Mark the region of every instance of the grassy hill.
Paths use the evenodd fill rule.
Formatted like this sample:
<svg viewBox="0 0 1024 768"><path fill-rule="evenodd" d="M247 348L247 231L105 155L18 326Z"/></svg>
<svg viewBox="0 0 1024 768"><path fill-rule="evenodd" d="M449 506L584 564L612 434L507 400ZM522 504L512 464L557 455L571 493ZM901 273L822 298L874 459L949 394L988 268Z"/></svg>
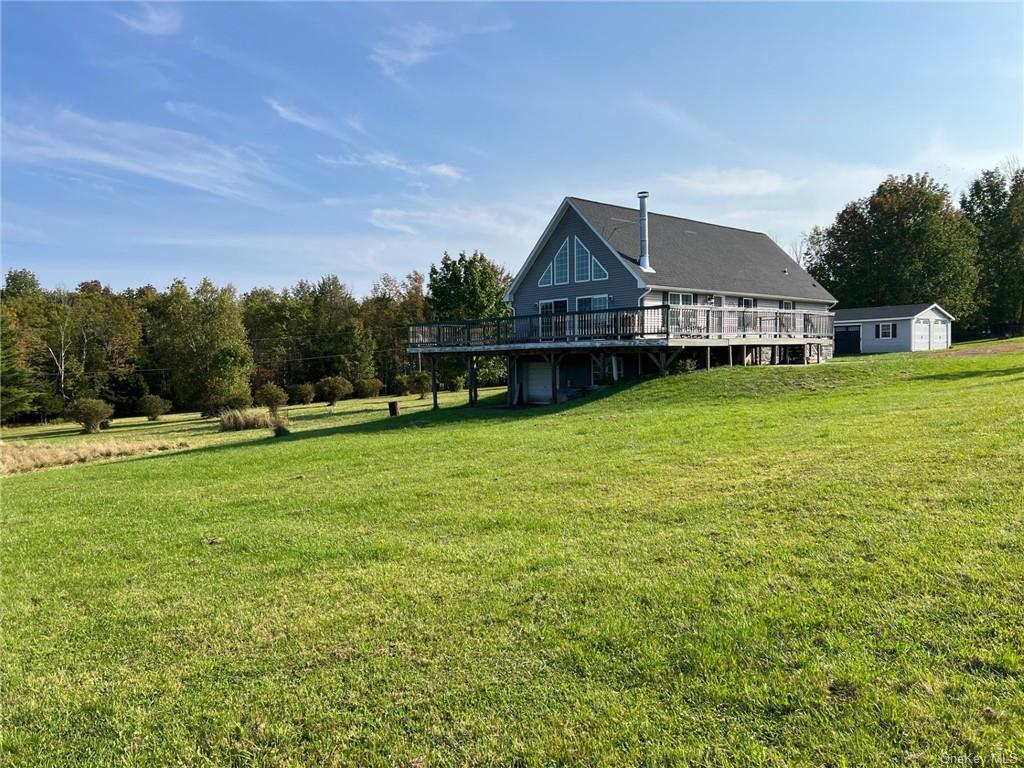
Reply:
<svg viewBox="0 0 1024 768"><path fill-rule="evenodd" d="M806 368L733 368L649 381L556 407L506 411L497 392L472 411L453 395L433 414L425 401L403 398L404 416L387 420L383 399L292 409L293 435L275 439L262 432L218 434L212 424L189 414L153 424L130 419L97 436L76 437L69 426L4 431L5 438L49 442L184 439L190 446L167 453L16 475L2 480L3 746L5 765L213 764L320 765L942 764L952 756L1024 755L1024 344L963 345L953 352L859 358Z"/></svg>

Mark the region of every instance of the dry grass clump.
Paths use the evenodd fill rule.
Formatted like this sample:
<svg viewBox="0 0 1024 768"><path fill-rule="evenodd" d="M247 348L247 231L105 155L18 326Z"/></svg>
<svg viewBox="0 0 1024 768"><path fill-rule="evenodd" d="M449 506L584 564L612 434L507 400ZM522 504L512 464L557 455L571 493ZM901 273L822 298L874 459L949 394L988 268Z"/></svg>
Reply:
<svg viewBox="0 0 1024 768"><path fill-rule="evenodd" d="M7 475L50 467L171 450L188 446L187 441L127 441L125 442L91 442L87 443L49 444L22 442L6 442L0 445L0 475Z"/></svg>
<svg viewBox="0 0 1024 768"><path fill-rule="evenodd" d="M265 429L272 428L274 424L271 414L267 410L251 408L245 409L230 409L222 411L219 416L220 431L235 431L253 429Z"/></svg>

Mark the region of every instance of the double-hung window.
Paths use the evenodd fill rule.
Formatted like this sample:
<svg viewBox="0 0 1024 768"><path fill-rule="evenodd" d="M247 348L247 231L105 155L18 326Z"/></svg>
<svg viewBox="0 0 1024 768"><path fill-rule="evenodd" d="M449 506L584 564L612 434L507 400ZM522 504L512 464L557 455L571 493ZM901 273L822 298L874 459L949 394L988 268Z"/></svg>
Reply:
<svg viewBox="0 0 1024 768"><path fill-rule="evenodd" d="M875 338L882 339L893 339L897 338L897 323L877 323L875 326Z"/></svg>
<svg viewBox="0 0 1024 768"><path fill-rule="evenodd" d="M593 296L578 297L576 300L576 312L585 312L597 310L604 310L608 308L608 295L597 295Z"/></svg>

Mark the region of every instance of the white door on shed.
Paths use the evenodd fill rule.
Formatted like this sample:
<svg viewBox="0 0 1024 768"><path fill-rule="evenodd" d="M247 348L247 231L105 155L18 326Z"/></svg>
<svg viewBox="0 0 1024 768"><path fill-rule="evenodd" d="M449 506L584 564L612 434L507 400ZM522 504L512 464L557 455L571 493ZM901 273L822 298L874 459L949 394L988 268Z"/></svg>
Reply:
<svg viewBox="0 0 1024 768"><path fill-rule="evenodd" d="M551 368L549 364L542 362L529 362L527 366L526 387L526 401L532 403L551 403Z"/></svg>
<svg viewBox="0 0 1024 768"><path fill-rule="evenodd" d="M914 321L913 350L917 351L930 349L930 322L926 319L918 319Z"/></svg>
<svg viewBox="0 0 1024 768"><path fill-rule="evenodd" d="M934 320L931 325L931 349L946 349L949 345L949 325L947 321L943 320Z"/></svg>

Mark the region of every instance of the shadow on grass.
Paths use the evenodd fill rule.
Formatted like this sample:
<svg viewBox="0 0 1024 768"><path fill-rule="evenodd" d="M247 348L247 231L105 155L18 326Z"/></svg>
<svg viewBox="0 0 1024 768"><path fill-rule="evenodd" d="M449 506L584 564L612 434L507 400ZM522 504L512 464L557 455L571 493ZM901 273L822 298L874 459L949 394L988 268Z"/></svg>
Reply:
<svg viewBox="0 0 1024 768"><path fill-rule="evenodd" d="M282 437L273 437L264 430L258 430L258 438L217 445L208 445L161 456L137 457L137 462L175 455L191 455L226 451L259 445L276 446L312 439L350 434L374 434L406 429L424 429L453 426L465 423L518 422L569 411L616 395L644 381L643 379L624 382L554 406L527 406L510 408L505 405L505 393L482 396L474 408L466 404L433 410L429 399L423 402L425 406L397 417L388 417L386 401L381 402L381 407L347 411L343 414L372 412L381 414L381 418L357 423L301 430ZM292 421L317 419L321 416L303 414Z"/></svg>

